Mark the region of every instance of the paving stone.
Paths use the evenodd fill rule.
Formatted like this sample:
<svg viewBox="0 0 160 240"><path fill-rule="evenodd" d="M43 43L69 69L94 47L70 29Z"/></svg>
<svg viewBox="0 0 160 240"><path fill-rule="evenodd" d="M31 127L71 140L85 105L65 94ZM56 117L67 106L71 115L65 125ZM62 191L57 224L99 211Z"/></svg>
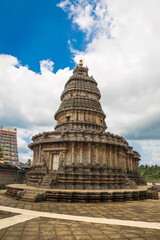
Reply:
<svg viewBox="0 0 160 240"><path fill-rule="evenodd" d="M2 237L2 239L0 240L19 240L21 239L17 236L5 236L7 237ZM24 240L25 240L25 239L24 238Z"/></svg>
<svg viewBox="0 0 160 240"><path fill-rule="evenodd" d="M110 234L107 236L111 239L120 239L125 237L121 235L117 233L118 234L112 233L114 234Z"/></svg>
<svg viewBox="0 0 160 240"><path fill-rule="evenodd" d="M62 240L60 239L67 240L88 240L92 239L96 240L100 239L107 240L115 239L116 240L160 240L160 230L113 225L100 224L96 223L96 224L87 222L67 221L63 220L41 217L0 230L0 240ZM23 202L0 196L0 205L5 206L15 206L18 208L30 209L36 211L53 212L61 214L65 213L71 215L110 218L129 220L137 220L149 222L160 222L160 200L135 201L137 202L107 203L67 203L53 202L33 203ZM0 218L4 217L11 217L10 213L5 212L4 214L0 214Z"/></svg>
<svg viewBox="0 0 160 240"><path fill-rule="evenodd" d="M0 211L0 219L2 219L15 216L18 215L18 214L5 211Z"/></svg>

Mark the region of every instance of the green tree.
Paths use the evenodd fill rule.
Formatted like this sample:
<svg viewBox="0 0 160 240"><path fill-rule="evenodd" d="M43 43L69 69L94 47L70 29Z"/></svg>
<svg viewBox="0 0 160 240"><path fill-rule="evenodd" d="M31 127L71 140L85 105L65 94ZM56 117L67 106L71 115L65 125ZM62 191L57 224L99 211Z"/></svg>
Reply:
<svg viewBox="0 0 160 240"><path fill-rule="evenodd" d="M155 181L160 182L160 166L156 165L149 166L147 165L143 166L145 165L141 165L139 168L141 177L147 181Z"/></svg>
<svg viewBox="0 0 160 240"><path fill-rule="evenodd" d="M27 166L31 166L32 161L30 160L32 159L28 159L26 163L24 164Z"/></svg>

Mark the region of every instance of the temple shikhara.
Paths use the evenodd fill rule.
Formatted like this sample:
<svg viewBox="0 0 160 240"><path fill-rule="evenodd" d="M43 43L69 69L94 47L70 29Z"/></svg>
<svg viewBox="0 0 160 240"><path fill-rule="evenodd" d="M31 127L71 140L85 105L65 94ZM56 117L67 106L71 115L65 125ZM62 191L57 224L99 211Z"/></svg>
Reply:
<svg viewBox="0 0 160 240"><path fill-rule="evenodd" d="M63 91L61 95L61 104L54 116L57 123L55 127L55 131L41 133L32 137L33 142L28 147L33 150L34 155L33 158L32 169L28 174L27 184L29 185L57 189L110 189L116 189L127 188L143 184L144 186L144 182L140 177L138 169L140 159L140 155L132 148L124 138L106 131L107 127L105 120L106 116L102 109L100 102L101 95L94 78L88 75L88 68L83 66L82 59L74 69L73 74L66 83Z"/></svg>

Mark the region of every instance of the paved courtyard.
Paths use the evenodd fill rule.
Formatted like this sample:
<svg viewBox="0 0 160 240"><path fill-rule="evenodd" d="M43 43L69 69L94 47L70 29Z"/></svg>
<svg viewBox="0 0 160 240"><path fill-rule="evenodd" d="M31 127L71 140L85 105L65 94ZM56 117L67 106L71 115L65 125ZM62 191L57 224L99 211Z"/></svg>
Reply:
<svg viewBox="0 0 160 240"><path fill-rule="evenodd" d="M74 203L52 202L46 202L34 203L19 201L5 196L1 190L0 195L0 240L68 240L78 240L103 239L109 240L113 239L120 240L140 240L144 239L151 240L160 240L160 200L148 200L140 201L120 202L98 203Z"/></svg>

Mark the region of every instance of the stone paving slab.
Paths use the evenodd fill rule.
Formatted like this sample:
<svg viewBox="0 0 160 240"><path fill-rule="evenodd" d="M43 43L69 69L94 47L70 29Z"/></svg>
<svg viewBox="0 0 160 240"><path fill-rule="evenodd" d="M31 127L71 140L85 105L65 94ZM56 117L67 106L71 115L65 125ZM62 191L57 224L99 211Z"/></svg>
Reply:
<svg viewBox="0 0 160 240"><path fill-rule="evenodd" d="M135 227L142 228L155 229L160 230L160 223L154 222L137 221L125 220L114 219L106 218L99 218L93 217L79 216L73 215L59 214L47 212L37 211L29 210L18 208L13 208L4 206L0 206L0 210L9 211L14 213L18 213L21 215L12 218L14 218L14 220L12 219L11 220L8 218L6 219L10 220L8 224L7 221L0 220L0 229L3 229L4 227L8 227L13 225L13 222L18 223L33 219L34 218L43 217L56 219L74 221L85 222L102 224L117 225L122 226ZM20 222L19 220L20 218Z"/></svg>
<svg viewBox="0 0 160 240"><path fill-rule="evenodd" d="M8 218L9 217L15 216L18 214L14 213L9 212L0 210L0 219Z"/></svg>
<svg viewBox="0 0 160 240"><path fill-rule="evenodd" d="M3 240L62 240L88 240L92 239L96 240L100 239L107 240L145 240L160 240L160 230L154 230L143 228L138 228L117 226L100 224L88 223L72 221L55 220L47 218L43 218L41 217L27 222L15 225L6 229L0 230L0 239Z"/></svg>
<svg viewBox="0 0 160 240"><path fill-rule="evenodd" d="M106 218L126 220L144 221L151 222L160 222L160 200L150 200L138 201L122 202L96 203L73 203L51 202L47 202L33 203L21 201L9 198L10 197L0 196L0 205L32 210L47 212L51 212L61 214L66 214L83 216L94 217Z"/></svg>
<svg viewBox="0 0 160 240"><path fill-rule="evenodd" d="M153 229L132 227L115 225L110 225L95 223L59 220L43 217L39 217L34 219L5 228L0 231L0 240L68 240L88 240L92 239L97 240L142 240L160 240L160 230L155 230ZM9 207L25 209L44 212L50 212L54 213L101 218L108 218L125 220L129 220L151 222L156 222L160 223L160 200L146 200L142 201L120 202L98 203L76 203L48 202L34 203L18 201L0 194L0 205ZM5 212L7 217L11 216L9 212Z"/></svg>

